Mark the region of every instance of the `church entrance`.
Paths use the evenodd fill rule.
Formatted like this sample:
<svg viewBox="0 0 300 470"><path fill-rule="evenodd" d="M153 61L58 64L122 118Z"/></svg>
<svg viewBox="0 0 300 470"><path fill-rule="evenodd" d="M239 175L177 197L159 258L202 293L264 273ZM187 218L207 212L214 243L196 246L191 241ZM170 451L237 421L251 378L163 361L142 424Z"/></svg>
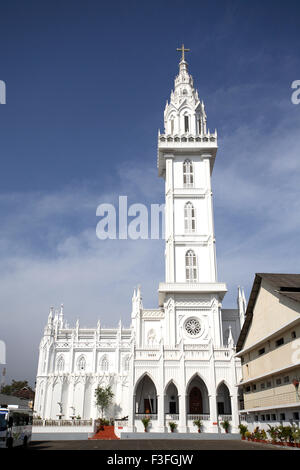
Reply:
<svg viewBox="0 0 300 470"><path fill-rule="evenodd" d="M210 415L209 399L207 387L201 377L196 373L191 379L187 387L186 397L186 401L187 413L194 416L197 415ZM189 419L195 419L193 416Z"/></svg>
<svg viewBox="0 0 300 470"><path fill-rule="evenodd" d="M157 395L156 388L153 382L150 377L146 373L141 379L138 383L136 388L135 401L135 411L136 415L141 414L157 414Z"/></svg>
<svg viewBox="0 0 300 470"><path fill-rule="evenodd" d="M203 412L203 408L202 395L200 389L197 387L193 387L190 392L189 397L189 413L192 414L202 414Z"/></svg>

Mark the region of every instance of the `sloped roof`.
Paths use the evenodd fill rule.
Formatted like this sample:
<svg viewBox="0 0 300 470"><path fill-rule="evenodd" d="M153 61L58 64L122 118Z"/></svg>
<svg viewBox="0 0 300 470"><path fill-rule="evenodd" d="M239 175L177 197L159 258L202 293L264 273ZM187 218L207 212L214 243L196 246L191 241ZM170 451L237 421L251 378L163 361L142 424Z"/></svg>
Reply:
<svg viewBox="0 0 300 470"><path fill-rule="evenodd" d="M257 273L254 280L248 303L244 323L237 343L236 350L238 352L242 350L246 337L252 321L254 308L260 287L262 279L265 279L277 291L282 295L300 303L300 274L291 274L269 273Z"/></svg>

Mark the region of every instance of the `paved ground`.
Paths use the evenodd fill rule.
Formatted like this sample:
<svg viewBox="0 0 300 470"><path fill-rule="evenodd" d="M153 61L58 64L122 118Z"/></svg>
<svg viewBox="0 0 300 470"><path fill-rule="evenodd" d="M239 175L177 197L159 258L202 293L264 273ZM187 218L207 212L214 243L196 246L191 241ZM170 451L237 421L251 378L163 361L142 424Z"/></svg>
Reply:
<svg viewBox="0 0 300 470"><path fill-rule="evenodd" d="M32 442L28 447L29 450L112 450L116 451L119 450L172 450L176 451L181 450L274 450L274 446L263 444L241 441L231 440L233 441L209 440L202 441L188 440L121 440L117 441L113 440L100 441L90 440L80 441L38 441ZM286 448L276 447L276 450L289 450Z"/></svg>

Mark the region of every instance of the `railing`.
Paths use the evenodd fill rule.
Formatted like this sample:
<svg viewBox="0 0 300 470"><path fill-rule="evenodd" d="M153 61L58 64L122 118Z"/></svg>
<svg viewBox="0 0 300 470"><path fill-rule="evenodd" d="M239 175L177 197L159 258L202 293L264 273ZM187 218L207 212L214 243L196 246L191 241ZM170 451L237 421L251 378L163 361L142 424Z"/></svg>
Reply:
<svg viewBox="0 0 300 470"><path fill-rule="evenodd" d="M232 415L226 414L222 414L224 415L218 415L218 420L221 421L232 421Z"/></svg>
<svg viewBox="0 0 300 470"><path fill-rule="evenodd" d="M196 420L209 421L210 419L210 415L208 414L187 414L188 420Z"/></svg>
<svg viewBox="0 0 300 470"><path fill-rule="evenodd" d="M160 135L159 137L159 141L162 142L211 142L215 142L217 137L215 134L210 135L208 134L204 134L206 135L201 135L196 137L188 136L184 137L180 137L178 136L174 137L170 135Z"/></svg>
<svg viewBox="0 0 300 470"><path fill-rule="evenodd" d="M33 426L47 426L51 427L58 426L92 426L93 422L93 420L92 419L86 420L81 420L77 419L71 420L46 420L34 419L33 422Z"/></svg>
<svg viewBox="0 0 300 470"><path fill-rule="evenodd" d="M296 403L298 400L295 391L291 392L288 392L276 395L271 395L263 397L252 399L248 399L247 392L244 396L244 400L245 410L258 407L269 406L280 406L280 405ZM253 396L253 392L251 395ZM255 392L258 393L260 392Z"/></svg>
<svg viewBox="0 0 300 470"><path fill-rule="evenodd" d="M155 360L159 359L160 352L157 350L148 350L150 351L145 350L143 351L137 350L136 353L136 358L137 360L142 359L150 359Z"/></svg>
<svg viewBox="0 0 300 470"><path fill-rule="evenodd" d="M179 414L167 414L165 415L166 421L178 421L179 419Z"/></svg>
<svg viewBox="0 0 300 470"><path fill-rule="evenodd" d="M139 419L140 420L146 418L150 418L152 420L157 420L157 414L149 414L135 413L135 419Z"/></svg>
<svg viewBox="0 0 300 470"><path fill-rule="evenodd" d="M208 350L190 350L192 351L186 350L185 353L185 359L190 360L195 360L204 359L208 360L210 356L210 351Z"/></svg>
<svg viewBox="0 0 300 470"><path fill-rule="evenodd" d="M228 349L227 349L223 348L225 349L220 349L214 350L214 355L215 359L228 359L231 355L231 351Z"/></svg>

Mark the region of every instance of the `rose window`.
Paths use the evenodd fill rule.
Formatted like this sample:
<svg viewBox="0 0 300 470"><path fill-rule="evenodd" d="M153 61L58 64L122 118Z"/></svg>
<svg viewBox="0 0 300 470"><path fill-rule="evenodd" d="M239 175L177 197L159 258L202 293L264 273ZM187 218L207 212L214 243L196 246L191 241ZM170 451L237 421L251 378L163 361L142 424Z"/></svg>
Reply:
<svg viewBox="0 0 300 470"><path fill-rule="evenodd" d="M194 318L190 318L185 324L185 329L188 334L192 336L196 336L200 334L201 330L201 326L200 321Z"/></svg>

